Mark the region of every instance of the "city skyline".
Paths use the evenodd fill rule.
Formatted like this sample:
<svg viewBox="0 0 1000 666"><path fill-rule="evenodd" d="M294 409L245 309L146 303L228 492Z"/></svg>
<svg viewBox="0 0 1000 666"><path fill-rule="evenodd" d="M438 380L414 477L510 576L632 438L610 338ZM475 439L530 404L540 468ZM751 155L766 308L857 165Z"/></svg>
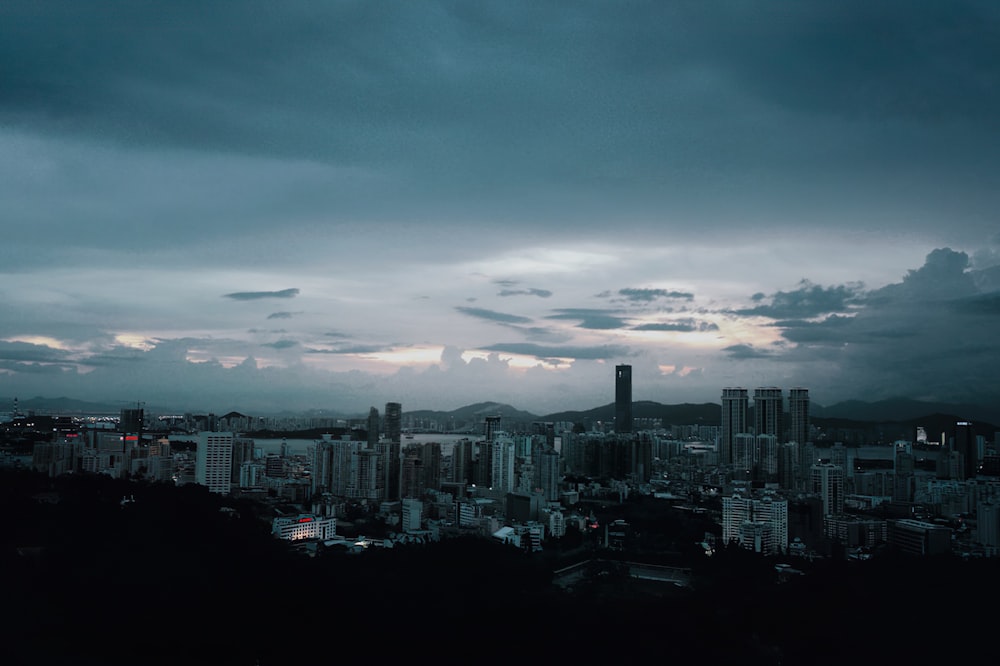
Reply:
<svg viewBox="0 0 1000 666"><path fill-rule="evenodd" d="M1000 9L986 2L862 3L564 6L517 2L471 6L446 2L414 5L318 4L97 7L14 1L0 9L0 57L17 65L0 71L0 221L6 235L0 249L0 395L57 397L250 411L319 408L358 413L396 400L411 409L443 409L492 400L544 413L611 403L615 367L631 365L633 399L666 403L717 402L720 387L807 387L822 404L899 397L955 403L997 403L1000 351L994 340L1000 301L1000 132L995 67L1000 54Z"/></svg>

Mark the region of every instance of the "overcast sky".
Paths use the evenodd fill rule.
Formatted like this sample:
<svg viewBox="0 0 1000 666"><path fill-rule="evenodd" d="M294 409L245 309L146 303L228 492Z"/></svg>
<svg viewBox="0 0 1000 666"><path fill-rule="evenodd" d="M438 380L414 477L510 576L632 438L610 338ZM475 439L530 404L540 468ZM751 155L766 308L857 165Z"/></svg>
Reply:
<svg viewBox="0 0 1000 666"><path fill-rule="evenodd" d="M718 401L723 386L805 386L817 403L895 397L996 403L1000 394L1000 4L988 1L590 2L294 2L58 2L5 0L0 15L0 396L58 396L221 412L319 408L350 412L399 400L407 411L495 400L537 413L588 408L614 401L614 365L632 364L635 399L670 403Z"/></svg>

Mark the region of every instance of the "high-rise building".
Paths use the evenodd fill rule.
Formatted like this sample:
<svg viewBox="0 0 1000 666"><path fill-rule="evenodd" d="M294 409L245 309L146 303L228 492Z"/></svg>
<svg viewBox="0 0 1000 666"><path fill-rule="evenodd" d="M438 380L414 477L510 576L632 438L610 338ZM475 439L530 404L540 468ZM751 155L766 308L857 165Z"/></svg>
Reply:
<svg viewBox="0 0 1000 666"><path fill-rule="evenodd" d="M232 461L234 438L233 432L201 432L196 453L195 476L196 483L206 486L212 493L228 494L231 489Z"/></svg>
<svg viewBox="0 0 1000 666"><path fill-rule="evenodd" d="M958 421L955 426L953 440L953 450L961 455L962 475L963 480L975 478L978 472L979 460L977 443L973 424L968 421Z"/></svg>
<svg viewBox="0 0 1000 666"><path fill-rule="evenodd" d="M511 491L514 486L515 459L514 452L514 442L512 438L501 435L488 445L491 451L490 458L490 475L489 484L494 490Z"/></svg>
<svg viewBox="0 0 1000 666"><path fill-rule="evenodd" d="M369 449L376 449L379 439L379 413L376 407L372 406L370 409L367 421L367 441Z"/></svg>
<svg viewBox="0 0 1000 666"><path fill-rule="evenodd" d="M721 426L718 454L719 463L728 465L733 463L735 435L747 432L747 412L749 399L747 390L743 388L724 388L721 399L722 403Z"/></svg>
<svg viewBox="0 0 1000 666"><path fill-rule="evenodd" d="M388 402L385 406L385 437L394 442L400 443L402 435L402 419L401 404L396 402Z"/></svg>
<svg viewBox="0 0 1000 666"><path fill-rule="evenodd" d="M754 395L754 434L759 435L765 434L773 435L783 442L784 434L782 425L783 415L783 400L782 389L775 387L755 388Z"/></svg>
<svg viewBox="0 0 1000 666"><path fill-rule="evenodd" d="M632 365L617 365L616 370L615 393L615 415L614 428L616 433L631 433L633 420L632 413Z"/></svg>
<svg viewBox="0 0 1000 666"><path fill-rule="evenodd" d="M844 469L838 465L825 463L811 465L811 491L819 495L822 500L824 515L836 515L843 513L844 503Z"/></svg>
<svg viewBox="0 0 1000 666"><path fill-rule="evenodd" d="M540 486L545 500L550 502L559 500L559 485L561 478L561 474L560 470L561 466L559 453L550 448L543 451L539 458L539 474Z"/></svg>
<svg viewBox="0 0 1000 666"><path fill-rule="evenodd" d="M502 417L499 415L491 415L484 418L484 437L486 442L492 442L496 436L501 430Z"/></svg>
<svg viewBox="0 0 1000 666"><path fill-rule="evenodd" d="M804 388L791 388L789 395L789 420L788 441L804 444L810 440L810 403L808 389Z"/></svg>
<svg viewBox="0 0 1000 666"><path fill-rule="evenodd" d="M779 554L788 548L788 502L769 495L759 498L753 498L740 494L735 494L729 497L723 497L723 543L736 541L745 547L767 554Z"/></svg>

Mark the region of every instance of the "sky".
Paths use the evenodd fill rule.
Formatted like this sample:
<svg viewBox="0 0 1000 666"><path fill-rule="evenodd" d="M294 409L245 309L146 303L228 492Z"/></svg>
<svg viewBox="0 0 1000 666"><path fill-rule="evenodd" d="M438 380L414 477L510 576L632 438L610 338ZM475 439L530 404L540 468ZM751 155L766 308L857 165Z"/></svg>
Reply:
<svg viewBox="0 0 1000 666"><path fill-rule="evenodd" d="M47 396L220 412L322 409L350 413L397 400L410 409L447 409L492 400L540 414L612 403L615 364L633 365L633 398L667 403L718 402L723 386L807 387L817 404L896 397L997 404L1000 397L1000 5L992 1L596 2L499 1L331 2L102 2L6 0L0 14L0 396Z"/></svg>

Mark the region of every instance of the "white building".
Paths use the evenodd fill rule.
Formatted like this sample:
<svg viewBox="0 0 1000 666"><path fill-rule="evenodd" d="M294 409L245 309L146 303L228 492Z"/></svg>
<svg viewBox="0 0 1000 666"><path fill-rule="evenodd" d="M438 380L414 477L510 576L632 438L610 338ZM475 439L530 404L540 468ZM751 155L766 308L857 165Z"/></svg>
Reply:
<svg viewBox="0 0 1000 666"><path fill-rule="evenodd" d="M312 514L302 514L295 516L276 517L272 521L272 534L276 537L289 540L310 539L328 540L336 537L336 518L331 516L325 517L319 517Z"/></svg>
<svg viewBox="0 0 1000 666"><path fill-rule="evenodd" d="M404 498L401 502L401 509L402 517L400 529L404 532L415 532L421 530L422 522L422 510L423 504L420 500L412 498Z"/></svg>
<svg viewBox="0 0 1000 666"><path fill-rule="evenodd" d="M729 497L723 497L723 543L735 541L748 548L761 548L760 552L771 554L785 551L788 547L788 502L769 495L754 499L741 494L735 494ZM757 523L764 523L767 527L762 527Z"/></svg>
<svg viewBox="0 0 1000 666"><path fill-rule="evenodd" d="M226 494L230 492L232 468L232 456L234 437L233 432L201 432L196 453L195 476L195 482L208 487L211 492Z"/></svg>

